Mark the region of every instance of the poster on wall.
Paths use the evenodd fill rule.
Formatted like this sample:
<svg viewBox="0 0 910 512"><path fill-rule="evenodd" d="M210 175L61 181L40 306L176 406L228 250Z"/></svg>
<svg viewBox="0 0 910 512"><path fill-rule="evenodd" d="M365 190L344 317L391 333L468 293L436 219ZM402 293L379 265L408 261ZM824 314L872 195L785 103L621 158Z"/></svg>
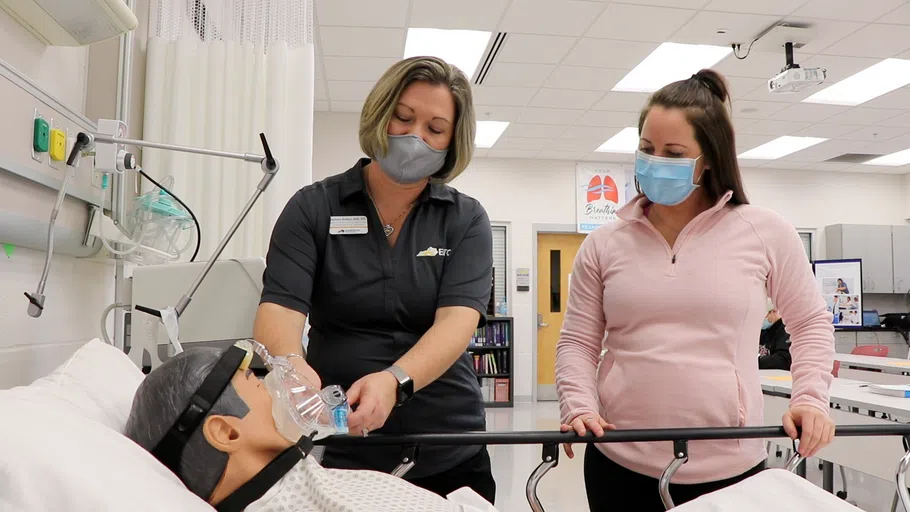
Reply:
<svg viewBox="0 0 910 512"><path fill-rule="evenodd" d="M578 163L576 167L576 216L578 233L590 233L600 226L617 218L616 212L625 202L625 171L619 166L609 166Z"/></svg>
<svg viewBox="0 0 910 512"><path fill-rule="evenodd" d="M813 267L819 288L826 302L828 311L833 315L833 322L836 327L849 328L862 328L863 297L862 286L862 261L858 259L846 259L844 260L821 260L814 262Z"/></svg>

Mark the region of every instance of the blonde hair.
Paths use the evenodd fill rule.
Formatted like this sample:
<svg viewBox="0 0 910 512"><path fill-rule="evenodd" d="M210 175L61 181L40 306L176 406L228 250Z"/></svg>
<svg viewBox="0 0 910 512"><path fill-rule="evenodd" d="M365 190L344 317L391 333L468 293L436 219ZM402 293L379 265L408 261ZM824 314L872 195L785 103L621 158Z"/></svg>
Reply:
<svg viewBox="0 0 910 512"><path fill-rule="evenodd" d="M398 62L389 68L376 83L366 99L361 114L359 130L359 140L361 148L368 157L375 160L378 155L385 155L388 150L388 125L398 104L402 92L412 83L419 81L448 87L454 98L456 108L453 137L443 167L431 177L435 182L448 183L464 171L473 157L476 124L470 82L461 70L436 57L412 57Z"/></svg>

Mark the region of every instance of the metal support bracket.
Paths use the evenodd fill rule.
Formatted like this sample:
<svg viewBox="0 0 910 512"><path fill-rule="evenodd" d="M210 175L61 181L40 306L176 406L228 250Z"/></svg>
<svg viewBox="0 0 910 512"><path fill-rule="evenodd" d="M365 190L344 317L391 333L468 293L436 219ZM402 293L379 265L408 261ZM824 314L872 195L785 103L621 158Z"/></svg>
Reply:
<svg viewBox="0 0 910 512"><path fill-rule="evenodd" d="M539 482L548 471L558 465L559 453L559 445L554 443L543 444L542 455L542 461L529 478L526 487L526 496L531 507L532 512L544 512L544 509L537 495L537 487ZM588 445L587 449L597 449L592 445Z"/></svg>
<svg viewBox="0 0 910 512"><path fill-rule="evenodd" d="M792 472L796 473L804 459L798 450L799 442L798 438L793 441L793 455L789 460L786 466L786 470Z"/></svg>
<svg viewBox="0 0 910 512"><path fill-rule="evenodd" d="M659 493L665 510L670 510L675 506L670 495L669 489L670 481L679 468L688 461L688 440L677 440L673 442L674 458L661 475L659 481Z"/></svg>
<svg viewBox="0 0 910 512"><path fill-rule="evenodd" d="M392 475L401 478L416 465L419 454L419 445L412 444L410 445L405 445L402 450L401 455L401 463L393 470Z"/></svg>

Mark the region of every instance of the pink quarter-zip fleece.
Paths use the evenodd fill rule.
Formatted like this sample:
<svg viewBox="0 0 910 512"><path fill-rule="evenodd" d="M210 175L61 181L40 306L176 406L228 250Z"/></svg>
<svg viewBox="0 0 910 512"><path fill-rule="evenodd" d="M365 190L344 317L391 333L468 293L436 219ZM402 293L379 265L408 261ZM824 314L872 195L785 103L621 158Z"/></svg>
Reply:
<svg viewBox="0 0 910 512"><path fill-rule="evenodd" d="M767 296L773 300L791 336L793 390L790 405L810 405L828 413L834 351L834 328L797 231L777 213L753 205L729 205L730 191L711 208L697 216L683 230L672 248L644 215L650 202L641 194L618 211L618 220L603 226L587 236L576 257L567 308L556 352L556 382L563 423L581 414L596 412L619 429L640 429L763 426L763 401L757 361L761 323L766 313ZM689 484L721 480L742 474L767 458L762 439L689 442L689 461L679 469L672 483ZM597 444L597 448L613 461L633 471L658 478L673 457L671 442ZM600 355L603 348L608 349L601 363Z"/></svg>

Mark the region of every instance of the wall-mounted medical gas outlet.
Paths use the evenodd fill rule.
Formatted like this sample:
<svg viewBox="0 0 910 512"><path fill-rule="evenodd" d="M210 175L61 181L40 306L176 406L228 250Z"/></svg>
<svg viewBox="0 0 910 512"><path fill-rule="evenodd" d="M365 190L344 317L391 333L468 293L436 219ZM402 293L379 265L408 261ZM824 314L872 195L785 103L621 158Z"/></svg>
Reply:
<svg viewBox="0 0 910 512"><path fill-rule="evenodd" d="M49 154L51 159L58 162L66 159L66 133L59 129L53 127L50 131L50 135Z"/></svg>
<svg viewBox="0 0 910 512"><path fill-rule="evenodd" d="M31 153L32 159L38 162L43 162L43 154L47 152L49 148L50 127L48 122L38 112L36 108L34 112L32 131L33 131Z"/></svg>

